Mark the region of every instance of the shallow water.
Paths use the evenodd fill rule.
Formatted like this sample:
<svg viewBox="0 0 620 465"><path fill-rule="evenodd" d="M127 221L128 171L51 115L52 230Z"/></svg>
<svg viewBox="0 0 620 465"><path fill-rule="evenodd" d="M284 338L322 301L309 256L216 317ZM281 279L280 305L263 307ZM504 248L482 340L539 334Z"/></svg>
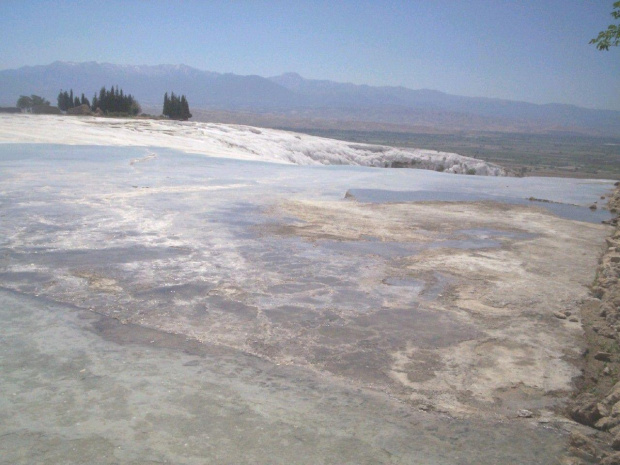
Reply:
<svg viewBox="0 0 620 465"><path fill-rule="evenodd" d="M534 237L528 233L481 228L439 232L420 242L379 241L371 232L356 240L316 239L265 232L269 226L305 225L298 217L273 215L270 209L281 202L297 200L343 202L347 190L363 201L459 200L486 199L526 204L527 196L587 206L611 189L612 182L541 178L488 178L419 171L340 166L305 167L209 158L161 149L32 145L0 145L0 289L0 309L4 323L0 331L0 391L11 393L0 408L0 447L9 463L31 463L36 455L48 462L149 463L437 463L552 464L567 442L563 425L524 419L507 422L460 420L395 401L394 381L386 374L393 353L413 342L422 350L444 348L478 337L481 330L468 320L434 308L437 302L452 286L456 277L434 271L411 277L399 261L440 248L481 252ZM571 207L564 217L577 219L575 207Z"/></svg>
<svg viewBox="0 0 620 465"><path fill-rule="evenodd" d="M275 365L245 354L134 326L124 326L114 320L47 301L0 290L0 317L3 323L0 333L0 387L5 396L0 406L0 463L127 464L173 463L177 464L232 463L313 464L395 464L554 464L566 440L558 424L537 425L525 419L513 425L452 419L409 409L396 402L328 381L302 369Z"/></svg>
<svg viewBox="0 0 620 465"><path fill-rule="evenodd" d="M440 190L430 191L423 190L415 191L397 191L373 189L352 189L348 192L357 200L361 202L379 203L396 202L416 202L429 201L462 202L491 201L510 204L539 206L546 209L560 217L573 220L597 223L610 219L612 215L608 210L601 208L592 211L589 206L576 205L554 201L545 202L537 201L531 201L526 198L505 195L501 192L492 194L487 191L478 192L460 191L444 191ZM604 199L600 207L606 206ZM598 202L600 198L594 197L594 201Z"/></svg>

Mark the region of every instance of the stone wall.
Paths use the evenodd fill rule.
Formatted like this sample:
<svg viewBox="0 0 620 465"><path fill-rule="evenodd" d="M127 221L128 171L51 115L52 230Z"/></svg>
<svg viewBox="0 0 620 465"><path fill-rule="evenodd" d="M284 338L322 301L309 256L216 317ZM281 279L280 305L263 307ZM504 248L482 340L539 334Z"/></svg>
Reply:
<svg viewBox="0 0 620 465"><path fill-rule="evenodd" d="M608 203L608 207L615 217L605 223L615 227L606 241L605 250L601 258L592 287L593 298L582 306L582 318L588 347L585 354L584 374L580 391L569 408L569 416L574 420L595 429L589 436L574 432L571 439L571 446L576 456L609 465L620 464L620 447L620 229L618 212L620 212L620 183L616 183L616 188Z"/></svg>

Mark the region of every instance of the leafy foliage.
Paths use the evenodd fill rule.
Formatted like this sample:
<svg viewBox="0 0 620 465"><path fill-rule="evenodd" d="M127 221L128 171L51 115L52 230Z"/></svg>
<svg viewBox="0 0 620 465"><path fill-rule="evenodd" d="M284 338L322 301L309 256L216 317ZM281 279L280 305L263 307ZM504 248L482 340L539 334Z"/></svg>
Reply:
<svg viewBox="0 0 620 465"><path fill-rule="evenodd" d="M591 44L595 44L598 50L609 50L609 46L616 46L620 45L620 24L615 25L611 24L606 30L600 32L597 37L589 42ZM613 3L613 10L611 14L614 19L620 19L620 0Z"/></svg>
<svg viewBox="0 0 620 465"><path fill-rule="evenodd" d="M169 98L167 91L164 96L164 101L162 114L172 119L183 120L187 120L193 116L190 112L188 102L185 95L179 96L175 95L173 91Z"/></svg>
<svg viewBox="0 0 620 465"><path fill-rule="evenodd" d="M22 95L18 99L16 105L17 107L27 111L29 111L35 106L49 106L50 102L44 98L37 95L26 96Z"/></svg>
<svg viewBox="0 0 620 465"><path fill-rule="evenodd" d="M19 108L23 109L27 109L32 108L33 104L32 105L32 100L31 98L27 96L21 95L17 101L16 106Z"/></svg>
<svg viewBox="0 0 620 465"><path fill-rule="evenodd" d="M42 97L35 95L31 95L32 102L33 106L49 106L50 102L46 99Z"/></svg>

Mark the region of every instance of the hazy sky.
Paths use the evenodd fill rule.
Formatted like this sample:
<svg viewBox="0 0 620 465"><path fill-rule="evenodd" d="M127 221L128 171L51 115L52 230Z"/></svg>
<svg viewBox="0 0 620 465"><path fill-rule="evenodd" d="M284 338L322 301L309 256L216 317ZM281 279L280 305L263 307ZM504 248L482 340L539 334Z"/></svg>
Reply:
<svg viewBox="0 0 620 465"><path fill-rule="evenodd" d="M93 61L126 64L184 64L211 71L268 76L295 71L308 78L378 85L401 85L411 88L429 88L460 95L497 97L541 103L557 102L620 110L620 47L601 53L587 42L614 21L610 14L614 0L529 0L321 1L175 1L113 1L52 1L0 0L0 69L50 63L54 61Z"/></svg>

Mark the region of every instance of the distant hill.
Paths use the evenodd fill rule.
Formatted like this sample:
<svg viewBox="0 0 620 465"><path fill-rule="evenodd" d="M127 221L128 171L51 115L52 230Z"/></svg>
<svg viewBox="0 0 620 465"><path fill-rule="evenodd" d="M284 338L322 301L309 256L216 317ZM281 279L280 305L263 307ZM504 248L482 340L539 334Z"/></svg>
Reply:
<svg viewBox="0 0 620 465"><path fill-rule="evenodd" d="M541 105L524 102L490 98L456 96L429 89L414 90L403 87L358 85L321 80L308 80L295 73L289 73L269 78L270 80L304 97L316 107L348 109L353 115L360 109L370 109L379 122L400 123L410 120L414 124L422 124L433 121L444 124L452 120L458 123L464 118L475 116L475 124L487 124L498 120L505 125L524 126L542 124L548 129L593 129L618 135L620 130L620 111L586 109L572 105L560 104L549 104ZM392 115L391 119L386 115Z"/></svg>
<svg viewBox="0 0 620 465"><path fill-rule="evenodd" d="M570 131L620 135L620 111L586 109L572 105L556 104L539 105L530 103L498 99L456 96L429 89L414 90L402 87L358 85L321 80L308 80L295 73L289 73L269 78L209 72L182 65L133 66L91 62L83 63L55 62L51 64L0 71L0 105L13 106L19 94L39 94L54 102L60 89L71 89L78 93L85 92L89 98L102 86L117 85L136 97L143 106L155 108L162 104L164 92L173 90L177 93L187 95L192 109L236 111L283 116L307 120L316 119L431 127L472 130L539 131Z"/></svg>
<svg viewBox="0 0 620 465"><path fill-rule="evenodd" d="M163 105L163 94L167 91L186 95L191 106L219 107L229 109L245 108L268 109L285 106L294 96L291 91L267 79L257 76L242 76L231 74L222 74L199 70L185 65L119 65L91 62L82 63L62 62L55 62L49 65L36 66L0 71L0 102L14 103L19 94L38 94L44 96L54 103L60 89L67 90L71 88L76 92L84 92L89 99L103 86L117 85L133 95L141 104L152 105Z"/></svg>

